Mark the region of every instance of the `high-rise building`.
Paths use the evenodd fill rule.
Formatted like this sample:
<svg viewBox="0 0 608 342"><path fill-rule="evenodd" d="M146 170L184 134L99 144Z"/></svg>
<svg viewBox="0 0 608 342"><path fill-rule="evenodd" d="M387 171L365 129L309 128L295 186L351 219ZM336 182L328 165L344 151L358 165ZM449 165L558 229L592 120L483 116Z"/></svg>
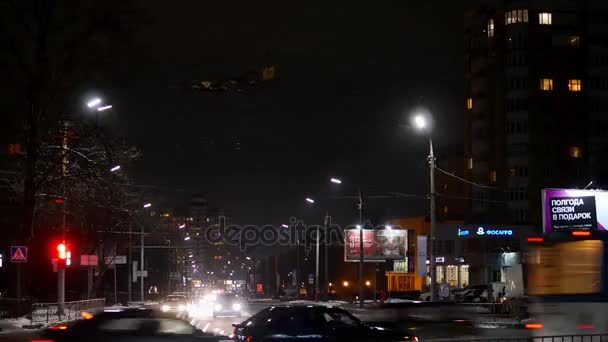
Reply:
<svg viewBox="0 0 608 342"><path fill-rule="evenodd" d="M519 1L488 1L466 14L465 55L465 150L467 178L481 186L471 185L470 197L486 201L470 200L467 221L479 223L532 223L539 226L541 221L541 189L549 187L584 187L592 180L601 184L608 173L608 2L600 0L539 0Z"/></svg>

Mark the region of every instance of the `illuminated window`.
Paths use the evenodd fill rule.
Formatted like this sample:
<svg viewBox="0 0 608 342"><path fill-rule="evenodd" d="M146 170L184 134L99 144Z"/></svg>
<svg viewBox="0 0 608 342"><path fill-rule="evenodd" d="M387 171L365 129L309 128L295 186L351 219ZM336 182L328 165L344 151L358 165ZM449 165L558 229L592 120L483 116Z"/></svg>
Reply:
<svg viewBox="0 0 608 342"><path fill-rule="evenodd" d="M473 108L473 99L471 98L467 98L467 109L469 109L469 110Z"/></svg>
<svg viewBox="0 0 608 342"><path fill-rule="evenodd" d="M443 213L446 214L448 213L448 206L444 206L443 209Z"/></svg>
<svg viewBox="0 0 608 342"><path fill-rule="evenodd" d="M490 173L490 180L493 184L494 183L497 181L497 174L495 170L492 170Z"/></svg>
<svg viewBox="0 0 608 342"><path fill-rule="evenodd" d="M568 82L568 87L569 91L574 92L580 92L582 87L580 79L570 79Z"/></svg>
<svg viewBox="0 0 608 342"><path fill-rule="evenodd" d="M580 36L576 35L575 35L567 37L567 41L568 45L574 47L578 47L580 44Z"/></svg>
<svg viewBox="0 0 608 342"><path fill-rule="evenodd" d="M505 23L506 25L518 23L523 22L528 22L528 10L523 10L519 9L521 10L513 10L506 12L505 13Z"/></svg>
<svg viewBox="0 0 608 342"><path fill-rule="evenodd" d="M552 14L547 12L543 12L539 13L539 24L544 25L551 25L552 23Z"/></svg>
<svg viewBox="0 0 608 342"><path fill-rule="evenodd" d="M582 156L582 151L580 147L578 146L571 146L569 151L570 157L575 158L581 158Z"/></svg>
<svg viewBox="0 0 608 342"><path fill-rule="evenodd" d="M494 37L494 20L489 18L487 26L487 31L488 37Z"/></svg>
<svg viewBox="0 0 608 342"><path fill-rule="evenodd" d="M549 78L544 78L540 79L540 89L544 91L552 91L553 89L553 80Z"/></svg>
<svg viewBox="0 0 608 342"><path fill-rule="evenodd" d="M473 158L468 158L467 163L467 168L470 170L474 169L473 168Z"/></svg>

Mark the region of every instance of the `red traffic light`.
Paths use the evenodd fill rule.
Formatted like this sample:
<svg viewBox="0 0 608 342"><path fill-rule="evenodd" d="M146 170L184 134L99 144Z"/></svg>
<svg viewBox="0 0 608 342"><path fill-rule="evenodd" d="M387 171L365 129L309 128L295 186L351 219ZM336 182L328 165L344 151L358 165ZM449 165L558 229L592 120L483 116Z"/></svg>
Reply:
<svg viewBox="0 0 608 342"><path fill-rule="evenodd" d="M67 256L67 249L65 244L63 243L61 243L57 245L58 259L63 260L65 260Z"/></svg>

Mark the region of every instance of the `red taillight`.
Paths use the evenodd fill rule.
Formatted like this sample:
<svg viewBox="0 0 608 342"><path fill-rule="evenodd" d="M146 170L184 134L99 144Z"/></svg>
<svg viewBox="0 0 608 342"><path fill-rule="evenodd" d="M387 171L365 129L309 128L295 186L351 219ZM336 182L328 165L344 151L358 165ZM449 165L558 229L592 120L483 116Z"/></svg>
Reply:
<svg viewBox="0 0 608 342"><path fill-rule="evenodd" d="M543 328L543 324L533 323L528 323L530 324L525 324L525 328L528 329L541 329Z"/></svg>
<svg viewBox="0 0 608 342"><path fill-rule="evenodd" d="M245 339L246 342L251 342L252 340L252 336L246 336Z"/></svg>
<svg viewBox="0 0 608 342"><path fill-rule="evenodd" d="M419 340L417 336L413 336L415 337L412 337L412 341L416 342L420 341Z"/></svg>
<svg viewBox="0 0 608 342"><path fill-rule="evenodd" d="M578 325L577 328L580 329L595 329L595 326L593 325Z"/></svg>
<svg viewBox="0 0 608 342"><path fill-rule="evenodd" d="M544 242L544 238L540 237L530 237L526 240L529 242Z"/></svg>
<svg viewBox="0 0 608 342"><path fill-rule="evenodd" d="M572 231L572 236L590 236L591 234L591 232L587 231Z"/></svg>
<svg viewBox="0 0 608 342"><path fill-rule="evenodd" d="M66 330L69 328L65 325L55 325L57 326L52 326L47 329L51 330Z"/></svg>

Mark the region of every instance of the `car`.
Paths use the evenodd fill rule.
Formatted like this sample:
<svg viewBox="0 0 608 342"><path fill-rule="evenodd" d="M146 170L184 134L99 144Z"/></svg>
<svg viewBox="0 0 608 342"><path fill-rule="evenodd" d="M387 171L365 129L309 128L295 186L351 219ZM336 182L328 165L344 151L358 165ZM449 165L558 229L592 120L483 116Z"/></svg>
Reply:
<svg viewBox="0 0 608 342"><path fill-rule="evenodd" d="M110 310L91 315L87 313L83 316L85 319L66 324L55 325L40 332L32 338L32 342L50 341L57 342L67 342L87 340L92 342L103 341L154 341L158 342L171 341L193 342L198 341L224 341L228 338L202 332L187 322L169 314L150 309L135 308L122 310Z"/></svg>
<svg viewBox="0 0 608 342"><path fill-rule="evenodd" d="M213 317L224 316L241 317L243 311L244 305L243 298L235 294L222 294L217 296L213 306Z"/></svg>
<svg viewBox="0 0 608 342"><path fill-rule="evenodd" d="M345 310L331 307L312 305L296 305L294 306L280 306L267 308L259 312L243 322L233 325L235 329L232 337L237 341L279 341L299 339L333 341L372 341L376 342L387 341L419 341L416 336L366 324Z"/></svg>
<svg viewBox="0 0 608 342"><path fill-rule="evenodd" d="M170 295L160 302L160 310L163 312L169 312L179 314L187 313L190 308L190 302L186 296L182 295Z"/></svg>

